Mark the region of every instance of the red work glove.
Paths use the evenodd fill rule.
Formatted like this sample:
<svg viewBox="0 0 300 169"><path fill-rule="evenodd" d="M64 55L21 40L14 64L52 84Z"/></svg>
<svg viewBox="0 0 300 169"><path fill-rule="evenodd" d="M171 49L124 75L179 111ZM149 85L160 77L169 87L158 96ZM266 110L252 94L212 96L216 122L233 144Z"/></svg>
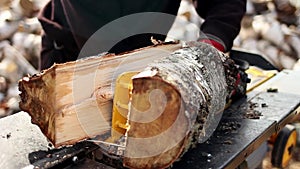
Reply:
<svg viewBox="0 0 300 169"><path fill-rule="evenodd" d="M226 47L223 41L218 37L214 35L206 33L201 32L200 34L200 38L197 40L200 42L206 43L211 45L215 47L217 49L222 52L225 52L226 51Z"/></svg>
<svg viewBox="0 0 300 169"><path fill-rule="evenodd" d="M220 42L210 39L200 39L199 42L201 42L209 44L213 46L217 49L222 52L225 52L225 48L224 45L223 46Z"/></svg>

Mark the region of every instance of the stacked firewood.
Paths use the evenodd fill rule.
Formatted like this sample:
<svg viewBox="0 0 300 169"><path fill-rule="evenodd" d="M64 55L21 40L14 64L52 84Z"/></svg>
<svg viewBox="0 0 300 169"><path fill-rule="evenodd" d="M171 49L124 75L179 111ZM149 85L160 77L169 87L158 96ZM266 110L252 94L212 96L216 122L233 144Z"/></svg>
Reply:
<svg viewBox="0 0 300 169"><path fill-rule="evenodd" d="M299 11L300 7L300 0L249 0L247 8L247 13L242 22L242 28L240 33L238 37L235 41L235 46L250 50L256 53L262 54L266 59L279 69L300 69L299 61L300 57L300 15Z"/></svg>
<svg viewBox="0 0 300 169"><path fill-rule="evenodd" d="M11 114L20 110L18 104L19 100L17 83L24 75L37 73L39 58L39 54L41 46L41 38L40 34L42 29L40 24L37 19L36 16L39 11L45 4L49 0L0 0L0 118Z"/></svg>
<svg viewBox="0 0 300 169"><path fill-rule="evenodd" d="M250 51L261 55L279 69L300 69L300 12L300 0L247 0L247 12L242 22L241 32L234 42L234 47L250 50ZM203 21L197 14L194 7L197 7L197 1L187 0L183 0L174 25L168 35L170 39L192 40L196 40L199 36L199 29L198 25Z"/></svg>

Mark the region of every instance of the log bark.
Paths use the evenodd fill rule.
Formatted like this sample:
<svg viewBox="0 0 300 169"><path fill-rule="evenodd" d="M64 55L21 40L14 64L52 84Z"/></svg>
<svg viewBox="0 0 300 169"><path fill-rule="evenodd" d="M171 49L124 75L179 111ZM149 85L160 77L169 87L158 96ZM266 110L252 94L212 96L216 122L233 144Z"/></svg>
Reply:
<svg viewBox="0 0 300 169"><path fill-rule="evenodd" d="M221 118L225 105L227 99L231 97L233 91L236 85L238 70L231 59L218 52L211 46L199 43L197 47L189 47L176 51L169 56L161 59L150 65L142 72L133 78L133 84L128 123L130 127L127 131L127 138L124 158L123 162L126 167L133 168L166 168L183 155L189 148L207 140L216 128Z"/></svg>
<svg viewBox="0 0 300 169"><path fill-rule="evenodd" d="M113 82L119 74L126 71L140 71L144 69L147 64L180 48L181 44L163 44L145 48L118 55L109 54L101 57L91 57L74 62L70 62L62 64L57 64L49 69L30 77L25 77L19 81L19 89L21 93L20 108L30 114L33 122L39 126L41 130L54 145L56 147L76 143L77 141L103 134L109 133L111 128Z"/></svg>
<svg viewBox="0 0 300 169"><path fill-rule="evenodd" d="M64 64L56 65L42 73L35 76L23 78L19 83L21 94L20 107L31 115L33 123L37 124L48 138L53 142L56 147L61 145L72 144L80 140L110 132L111 126L112 101L113 89L110 85L114 83L117 76L121 73L128 71L141 71L132 79L133 87L129 104L128 121L129 127L126 132L124 142L120 143L125 146L125 150L121 157L125 167L134 168L166 168L183 155L191 147L206 140L217 127L227 100L236 92L239 71L232 60L209 45L201 43L196 47L182 47L178 45L159 45L155 47L146 48L119 55L106 55L100 59L97 57ZM86 78L91 76L93 80Z"/></svg>

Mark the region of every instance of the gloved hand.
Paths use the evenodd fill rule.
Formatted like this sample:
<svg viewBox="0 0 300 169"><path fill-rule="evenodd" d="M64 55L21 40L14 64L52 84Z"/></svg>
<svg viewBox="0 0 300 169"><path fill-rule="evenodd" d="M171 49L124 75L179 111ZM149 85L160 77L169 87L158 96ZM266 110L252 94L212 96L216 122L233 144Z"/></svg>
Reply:
<svg viewBox="0 0 300 169"><path fill-rule="evenodd" d="M249 80L250 80L244 70L239 69L235 62L231 59L230 60L229 58L229 56L223 64L223 66L236 67L236 69L231 69L236 71L229 72L230 73L234 73L229 76L235 76L237 77L230 79L235 81L228 84L233 84L233 85L228 87L229 95L228 99L234 100L239 98L245 96L246 92L246 84L250 82ZM214 40L206 38L202 38L197 41L191 41L187 42L187 45L197 47L197 46L201 46L205 45L203 43L208 44L206 45L208 48L210 47L215 49L215 51L219 51L223 53L226 51L225 47L220 43ZM229 73L228 72L224 72L227 73Z"/></svg>
<svg viewBox="0 0 300 169"><path fill-rule="evenodd" d="M226 50L226 48L224 44L221 39L220 39L217 37L213 35L205 35L203 36L199 36L201 37L197 40L199 41L193 41L187 42L187 44L193 46L197 46L197 43L201 42L204 43L208 44L214 47L220 51L223 52L227 51Z"/></svg>
<svg viewBox="0 0 300 169"><path fill-rule="evenodd" d="M222 52L225 52L225 48L222 44L217 41L210 39L200 39L199 42L201 42L209 44L213 46L217 49Z"/></svg>
<svg viewBox="0 0 300 169"><path fill-rule="evenodd" d="M217 49L222 52L225 52L226 51L226 47L224 43L221 39L216 36L215 35L202 33L201 35L200 33L200 39L199 37L198 41L203 42L209 44L213 46Z"/></svg>

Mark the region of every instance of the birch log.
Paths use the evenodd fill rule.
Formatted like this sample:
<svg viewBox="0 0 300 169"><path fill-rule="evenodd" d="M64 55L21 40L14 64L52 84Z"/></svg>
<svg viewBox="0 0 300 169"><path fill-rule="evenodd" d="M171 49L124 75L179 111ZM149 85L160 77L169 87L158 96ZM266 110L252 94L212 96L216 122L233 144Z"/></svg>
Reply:
<svg viewBox="0 0 300 169"><path fill-rule="evenodd" d="M110 85L114 83L115 77L120 74L127 71L137 70L141 72L132 78L133 86L129 106L128 119L129 129L127 129L124 141L125 150L122 156L124 166L131 168L166 168L179 158L192 146L209 138L219 123L227 99L231 97L238 81L238 70L233 61L208 44L200 43L195 47L182 47L178 45L161 45L154 47L146 48L119 55L106 55L100 59L96 57L75 62L56 65L42 73L35 76L23 78L19 84L21 95L20 107L31 115L32 121L38 125L46 136L53 142L56 147L61 145L72 144L80 140L109 132L111 128L112 89ZM87 77L92 77L95 81L90 81ZM83 88L76 89L79 83Z"/></svg>
<svg viewBox="0 0 300 169"><path fill-rule="evenodd" d="M73 144L80 140L108 132L110 132L111 125L112 93L115 80L118 75L126 71L140 71L144 69L147 64L180 48L181 44L165 44L133 51L120 55L109 54L101 57L92 57L74 62L70 62L62 64L56 64L49 69L30 77L25 77L19 81L19 88L21 95L20 108L30 114L32 118L32 122L39 126L41 130L54 145L56 147L69 144Z"/></svg>
<svg viewBox="0 0 300 169"><path fill-rule="evenodd" d="M231 59L218 52L212 47L206 44L198 44L198 47L189 47L182 49L176 51L169 56L152 63L142 72L133 78L133 87L131 99L128 123L130 127L127 131L127 138L125 152L125 156L123 161L125 166L131 168L165 168L169 166L189 149L190 147L207 140L216 128L221 118L226 101L230 96L236 85L238 70Z"/></svg>

